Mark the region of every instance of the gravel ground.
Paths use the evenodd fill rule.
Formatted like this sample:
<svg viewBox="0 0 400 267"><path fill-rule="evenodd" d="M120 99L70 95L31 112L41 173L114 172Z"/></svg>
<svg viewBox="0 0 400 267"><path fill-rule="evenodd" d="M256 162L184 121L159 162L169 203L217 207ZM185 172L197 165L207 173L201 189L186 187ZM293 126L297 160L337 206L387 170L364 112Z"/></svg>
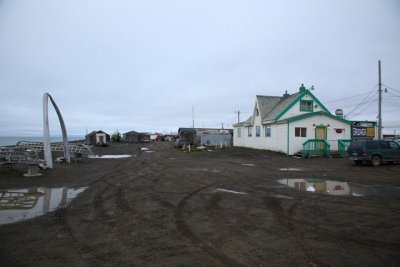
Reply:
<svg viewBox="0 0 400 267"><path fill-rule="evenodd" d="M96 155L133 155L128 158L103 158L85 159L69 164L55 164L53 170L41 170L42 176L28 178L21 175L27 171L25 166L16 166L12 169L0 169L0 190L30 188L30 192L37 192L36 188L87 188L67 205L38 217L0 226L0 266L400 266L400 164L384 165L379 167L357 166L347 159L339 158L294 159L275 152L240 148L185 153L175 149L172 143L161 142L149 144L112 144L108 147L94 148ZM291 184L290 179L298 179L294 185L301 189L330 191L331 194L301 191L281 183ZM311 188L300 179L306 179L315 186ZM349 195L330 195L346 191ZM148 151L140 150L146 146Z"/></svg>

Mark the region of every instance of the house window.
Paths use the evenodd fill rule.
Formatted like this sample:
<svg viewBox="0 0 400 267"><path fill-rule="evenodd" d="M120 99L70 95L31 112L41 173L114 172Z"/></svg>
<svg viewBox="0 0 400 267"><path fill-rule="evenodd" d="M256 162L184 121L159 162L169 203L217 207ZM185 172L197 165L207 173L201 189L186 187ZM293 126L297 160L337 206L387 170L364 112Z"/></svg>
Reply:
<svg viewBox="0 0 400 267"><path fill-rule="evenodd" d="M237 131L237 137L241 137L241 128L238 128Z"/></svg>
<svg viewBox="0 0 400 267"><path fill-rule="evenodd" d="M265 137L271 137L271 127L269 127L265 126Z"/></svg>
<svg viewBox="0 0 400 267"><path fill-rule="evenodd" d="M252 137L252 127L248 127L248 137Z"/></svg>
<svg viewBox="0 0 400 267"><path fill-rule="evenodd" d="M260 126L256 126L256 137L260 137Z"/></svg>
<svg viewBox="0 0 400 267"><path fill-rule="evenodd" d="M259 117L259 111L257 107L255 111L257 117L258 115Z"/></svg>
<svg viewBox="0 0 400 267"><path fill-rule="evenodd" d="M295 127L295 137L306 137L307 135L307 128L305 128Z"/></svg>
<svg viewBox="0 0 400 267"><path fill-rule="evenodd" d="M311 111L312 113L313 109L313 101L309 100L301 100L300 103L300 111L306 111L310 112Z"/></svg>

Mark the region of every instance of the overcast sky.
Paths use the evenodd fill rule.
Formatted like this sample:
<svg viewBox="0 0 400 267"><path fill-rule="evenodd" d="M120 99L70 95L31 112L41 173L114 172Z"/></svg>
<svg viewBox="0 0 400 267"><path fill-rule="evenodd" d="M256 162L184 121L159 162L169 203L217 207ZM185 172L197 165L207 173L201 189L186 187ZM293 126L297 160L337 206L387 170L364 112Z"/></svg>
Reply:
<svg viewBox="0 0 400 267"><path fill-rule="evenodd" d="M378 60L382 61L382 82L389 91L383 95L383 121L386 132L400 131L400 0L283 0L277 1L257 0L145 1L92 0L28 1L0 0L0 135L37 136L42 134L42 99L45 92L50 93L62 112L69 135L84 135L87 130L121 131L176 132L179 127L191 127L193 106L195 127L230 127L238 121L235 112L240 110L242 121L251 115L256 95L281 96L286 90L291 94L296 92L303 82L307 88L315 86L313 93L333 114L336 108L342 108L349 119L376 120L378 112L377 92L378 76ZM51 135L59 135L61 131L54 110L50 107ZM367 104L353 110L364 98Z"/></svg>

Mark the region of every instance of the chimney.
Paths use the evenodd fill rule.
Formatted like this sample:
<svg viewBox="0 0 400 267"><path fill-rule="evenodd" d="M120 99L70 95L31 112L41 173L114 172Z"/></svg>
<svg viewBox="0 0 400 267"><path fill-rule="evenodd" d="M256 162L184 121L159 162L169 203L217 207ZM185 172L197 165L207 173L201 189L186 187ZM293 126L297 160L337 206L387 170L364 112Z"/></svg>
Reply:
<svg viewBox="0 0 400 267"><path fill-rule="evenodd" d="M287 89L283 95L284 100L285 99L290 96L287 92Z"/></svg>
<svg viewBox="0 0 400 267"><path fill-rule="evenodd" d="M306 88L305 89L304 84L301 84L301 87L299 88L299 92L305 92Z"/></svg>

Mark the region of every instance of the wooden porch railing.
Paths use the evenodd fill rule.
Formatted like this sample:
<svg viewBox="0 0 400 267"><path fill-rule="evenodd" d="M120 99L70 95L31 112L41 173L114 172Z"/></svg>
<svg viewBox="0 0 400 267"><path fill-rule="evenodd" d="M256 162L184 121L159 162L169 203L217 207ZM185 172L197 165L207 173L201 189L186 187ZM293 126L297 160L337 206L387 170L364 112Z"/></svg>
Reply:
<svg viewBox="0 0 400 267"><path fill-rule="evenodd" d="M309 139L301 146L303 146L302 151L303 157L308 157L312 155L324 156L329 158L330 156L330 145L326 140L322 139Z"/></svg>
<svg viewBox="0 0 400 267"><path fill-rule="evenodd" d="M338 153L342 156L346 156L347 150L352 140L342 139L340 140L338 140Z"/></svg>

